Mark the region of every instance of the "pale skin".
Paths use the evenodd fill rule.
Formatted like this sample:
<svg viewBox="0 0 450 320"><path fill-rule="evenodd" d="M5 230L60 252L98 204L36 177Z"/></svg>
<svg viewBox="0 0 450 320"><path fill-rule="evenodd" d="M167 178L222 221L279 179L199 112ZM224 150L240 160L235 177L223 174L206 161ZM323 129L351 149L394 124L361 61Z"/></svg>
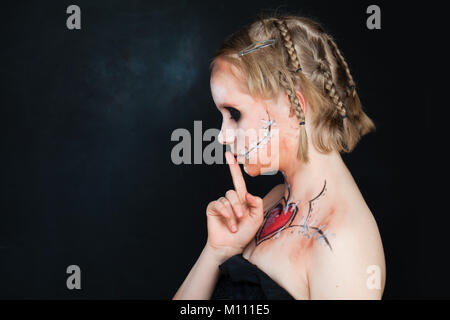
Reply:
<svg viewBox="0 0 450 320"><path fill-rule="evenodd" d="M380 299L383 293L386 274L383 247L376 222L351 174L338 152L320 153L314 146L308 134L309 162L305 164L297 158L299 126L298 119L292 114L288 96L282 92L276 101L263 101L249 95L242 80L232 74L232 66L226 61L219 58L212 72L210 82L213 99L223 118L219 141L230 146L231 152L225 154L235 188L226 192L223 197L211 202L207 207L208 240L200 256L173 299L210 299L219 276L218 266L234 254L242 253L244 257L268 275L296 299ZM281 230L277 237L272 237L257 244L255 236L263 223L264 217L283 197L287 197L288 191L284 184L276 186L262 199L249 193L238 162L242 164L246 173L253 177L267 169L257 161L258 157L270 147L273 140L263 148L252 151L248 160L241 156L235 158L232 154L240 154L249 149L248 144L240 131L261 129L261 120L269 117L276 121L278 144L271 156L278 170L284 173L286 184L290 185L292 199L300 201L297 213L291 227ZM303 236L298 232L303 218L307 216L309 211L315 226L323 226L330 247L315 239ZM310 122L312 114L301 92L296 92L305 115L306 131L311 133ZM379 285L368 286L369 269L372 265L379 271ZM229 106L239 111L239 120L233 119L231 113ZM323 189L326 180L326 189L312 206L310 202Z"/></svg>

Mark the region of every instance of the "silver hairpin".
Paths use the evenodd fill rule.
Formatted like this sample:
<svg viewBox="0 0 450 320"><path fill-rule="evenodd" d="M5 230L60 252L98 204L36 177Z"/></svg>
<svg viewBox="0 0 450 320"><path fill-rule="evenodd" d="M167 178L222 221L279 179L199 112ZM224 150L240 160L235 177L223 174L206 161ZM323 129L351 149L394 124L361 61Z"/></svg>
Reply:
<svg viewBox="0 0 450 320"><path fill-rule="evenodd" d="M252 52L258 49L271 45L276 43L276 39L268 39L270 40L265 40L256 42L252 44L244 49L240 51L239 50L238 56L240 57L244 55Z"/></svg>

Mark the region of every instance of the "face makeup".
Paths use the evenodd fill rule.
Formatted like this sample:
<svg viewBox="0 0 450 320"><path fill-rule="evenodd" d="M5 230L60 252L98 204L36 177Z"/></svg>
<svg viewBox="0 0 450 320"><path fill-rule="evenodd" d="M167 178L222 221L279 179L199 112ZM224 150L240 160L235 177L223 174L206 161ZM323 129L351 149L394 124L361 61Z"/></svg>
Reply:
<svg viewBox="0 0 450 320"><path fill-rule="evenodd" d="M251 144L245 152L240 152L239 151L238 156L242 156L246 159L248 160L250 156L250 153L253 153L253 151L257 150L264 147L269 142L271 137L272 137L272 131L271 133L272 126L276 126L275 120L271 120L267 110L266 110L269 120L262 119L260 120L263 124L262 129L265 129L263 136L260 140L256 142Z"/></svg>

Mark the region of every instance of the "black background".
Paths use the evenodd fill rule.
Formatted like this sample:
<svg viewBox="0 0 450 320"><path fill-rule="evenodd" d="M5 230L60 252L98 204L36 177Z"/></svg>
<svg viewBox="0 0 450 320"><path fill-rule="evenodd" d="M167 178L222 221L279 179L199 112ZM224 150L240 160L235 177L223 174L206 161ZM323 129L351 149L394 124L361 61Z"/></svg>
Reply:
<svg viewBox="0 0 450 320"><path fill-rule="evenodd" d="M208 66L213 53L224 37L252 20L260 10L276 9L308 16L318 20L335 38L350 66L366 112L375 122L377 131L364 137L353 153L343 157L377 221L383 241L387 266L385 299L448 298L447 212L437 207L439 186L431 179L440 173L434 167L432 130L434 125L431 97L432 72L438 70L440 56L432 51L432 36L439 36L428 11L440 9L406 2L395 4L382 1L295 1L163 1L12 1L2 7L1 103L0 299L171 299L199 255L206 240L205 207L233 186L227 165L174 165L171 160L171 133L178 128L185 128L193 134L194 120L202 120L203 130L220 127L221 119L210 94ZM246 177L249 192L262 196L283 179L279 176ZM66 267L73 264L79 265L82 271L82 291L66 289ZM380 5L382 30L366 29L366 8L372 4ZM81 7L81 30L68 30L66 9L71 3Z"/></svg>

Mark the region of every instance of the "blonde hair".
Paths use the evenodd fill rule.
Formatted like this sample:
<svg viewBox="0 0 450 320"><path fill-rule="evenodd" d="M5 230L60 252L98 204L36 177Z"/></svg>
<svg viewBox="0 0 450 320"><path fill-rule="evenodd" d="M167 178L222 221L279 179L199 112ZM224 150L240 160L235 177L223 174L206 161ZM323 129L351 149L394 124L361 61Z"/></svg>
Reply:
<svg viewBox="0 0 450 320"><path fill-rule="evenodd" d="M265 17L258 15L258 19L227 37L215 53L210 65L210 71L214 68L215 61L219 58L226 60L236 67L244 76L250 95L264 99L275 99L281 90L285 90L289 98L292 109L300 122L299 145L297 156L304 162L308 162L307 154L308 150L307 138L304 124L305 118L296 93L297 89L301 92L312 111L312 142L320 152L327 153L334 149L340 152L351 152L362 136L375 129L374 123L363 111L349 67L332 37L324 31L318 23L308 18L296 16L291 14L278 16L271 14ZM239 51L258 41L269 39L276 39L276 44L259 49L240 57L236 57Z"/></svg>

